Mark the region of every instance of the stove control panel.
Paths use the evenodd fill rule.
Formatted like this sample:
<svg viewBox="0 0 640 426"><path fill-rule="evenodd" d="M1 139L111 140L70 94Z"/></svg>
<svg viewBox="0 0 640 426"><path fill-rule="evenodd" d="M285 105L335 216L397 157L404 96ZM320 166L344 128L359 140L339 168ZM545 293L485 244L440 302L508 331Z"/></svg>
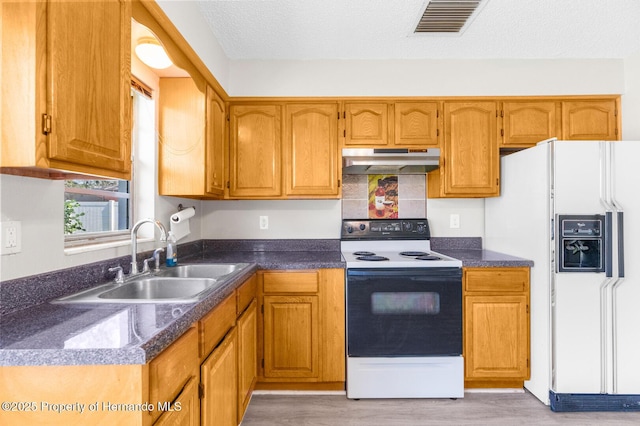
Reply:
<svg viewBox="0 0 640 426"><path fill-rule="evenodd" d="M341 240L379 240L384 239L403 240L425 240L430 238L430 233L427 219L364 219L362 220L343 220L341 234Z"/></svg>

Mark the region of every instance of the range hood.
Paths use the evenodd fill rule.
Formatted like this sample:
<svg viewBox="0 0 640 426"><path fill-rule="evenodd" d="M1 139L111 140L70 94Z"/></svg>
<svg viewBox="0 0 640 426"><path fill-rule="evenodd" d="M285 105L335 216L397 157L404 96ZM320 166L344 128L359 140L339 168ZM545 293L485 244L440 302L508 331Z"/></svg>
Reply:
<svg viewBox="0 0 640 426"><path fill-rule="evenodd" d="M440 149L436 148L422 149L380 149L358 148L346 148L342 150L343 170L343 174L425 174L439 167Z"/></svg>

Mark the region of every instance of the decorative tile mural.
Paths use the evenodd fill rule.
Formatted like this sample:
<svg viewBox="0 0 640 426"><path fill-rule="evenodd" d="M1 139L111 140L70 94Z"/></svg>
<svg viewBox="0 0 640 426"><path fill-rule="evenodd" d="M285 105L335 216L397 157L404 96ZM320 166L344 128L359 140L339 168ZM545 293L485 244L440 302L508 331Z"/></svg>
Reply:
<svg viewBox="0 0 640 426"><path fill-rule="evenodd" d="M343 175L342 206L342 219L385 218L426 218L426 176L422 175Z"/></svg>
<svg viewBox="0 0 640 426"><path fill-rule="evenodd" d="M397 175L368 175L368 218L372 219L393 218L398 218L398 204L399 184Z"/></svg>

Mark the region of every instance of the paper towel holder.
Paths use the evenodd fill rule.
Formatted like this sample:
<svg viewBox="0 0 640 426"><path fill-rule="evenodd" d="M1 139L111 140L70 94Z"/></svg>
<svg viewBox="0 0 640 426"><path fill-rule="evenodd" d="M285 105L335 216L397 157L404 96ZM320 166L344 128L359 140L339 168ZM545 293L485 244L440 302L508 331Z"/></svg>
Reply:
<svg viewBox="0 0 640 426"><path fill-rule="evenodd" d="M196 209L195 206L186 207L185 208L181 202L178 206L178 211L181 211L188 208L193 208L195 212Z"/></svg>

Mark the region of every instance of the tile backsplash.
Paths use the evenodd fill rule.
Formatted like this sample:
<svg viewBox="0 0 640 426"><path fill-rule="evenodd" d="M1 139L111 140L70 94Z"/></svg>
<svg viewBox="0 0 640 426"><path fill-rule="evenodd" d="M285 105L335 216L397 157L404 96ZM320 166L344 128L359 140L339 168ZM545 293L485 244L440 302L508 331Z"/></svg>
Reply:
<svg viewBox="0 0 640 426"><path fill-rule="evenodd" d="M423 218L427 217L426 206L426 175L398 175L398 218ZM342 202L342 219L360 219L369 217L369 196L368 175L343 175Z"/></svg>

